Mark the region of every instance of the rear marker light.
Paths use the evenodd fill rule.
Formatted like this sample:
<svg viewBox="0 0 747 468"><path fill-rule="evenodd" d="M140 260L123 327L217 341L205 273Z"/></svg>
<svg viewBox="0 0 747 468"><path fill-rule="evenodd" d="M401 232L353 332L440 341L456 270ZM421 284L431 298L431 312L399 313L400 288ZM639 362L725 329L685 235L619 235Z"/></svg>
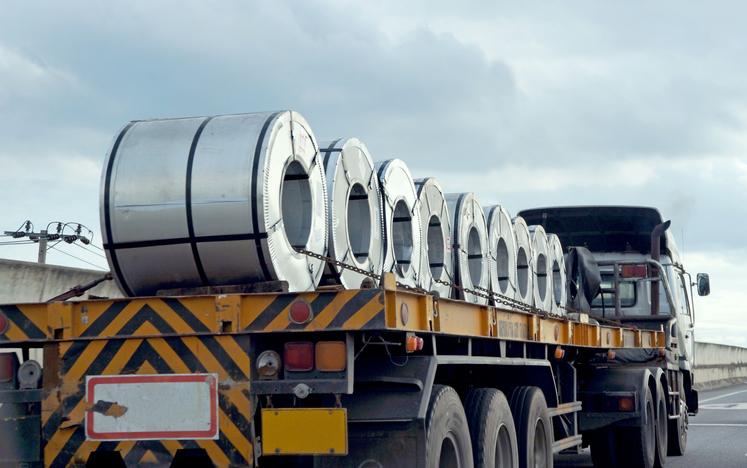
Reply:
<svg viewBox="0 0 747 468"><path fill-rule="evenodd" d="M629 264L627 265L621 265L620 271L620 275L624 278L646 278L648 275L647 265L643 264Z"/></svg>
<svg viewBox="0 0 747 468"><path fill-rule="evenodd" d="M626 412L631 412L635 410L634 397L618 397L618 407L619 411Z"/></svg>
<svg viewBox="0 0 747 468"><path fill-rule="evenodd" d="M345 342L341 341L321 341L316 343L315 357L317 370L327 372L340 372L346 370L347 350Z"/></svg>
<svg viewBox="0 0 747 468"><path fill-rule="evenodd" d="M313 312L309 304L301 300L297 300L291 304L288 314L289 314L289 320L296 324L303 324L307 323L311 321L313 317Z"/></svg>
<svg viewBox="0 0 747 468"><path fill-rule="evenodd" d="M314 344L310 342L289 342L285 344L284 351L284 358L285 368L287 371L300 372L311 371L314 367Z"/></svg>
<svg viewBox="0 0 747 468"><path fill-rule="evenodd" d="M405 344L406 352L409 353L422 350L424 345L424 339L412 334L408 333L406 337L406 342Z"/></svg>
<svg viewBox="0 0 747 468"><path fill-rule="evenodd" d="M268 350L263 352L258 356L256 365L259 376L264 379L273 379L278 377L280 366L280 357L278 353L272 350Z"/></svg>

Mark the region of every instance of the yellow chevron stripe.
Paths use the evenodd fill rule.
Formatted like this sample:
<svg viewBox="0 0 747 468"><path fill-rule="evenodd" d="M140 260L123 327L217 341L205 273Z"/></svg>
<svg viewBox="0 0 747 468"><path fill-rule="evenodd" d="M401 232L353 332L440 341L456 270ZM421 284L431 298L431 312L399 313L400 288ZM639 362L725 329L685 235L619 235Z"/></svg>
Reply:
<svg viewBox="0 0 747 468"><path fill-rule="evenodd" d="M197 440L196 442L200 448L206 449L205 450L213 463L218 466L229 466L230 461L225 453L221 449L214 441L204 440Z"/></svg>
<svg viewBox="0 0 747 468"><path fill-rule="evenodd" d="M243 300L241 303L241 319L240 328L242 329L248 327L277 297L273 295L264 295L262 296L252 297L252 300Z"/></svg>
<svg viewBox="0 0 747 468"><path fill-rule="evenodd" d="M106 326L99 335L102 336L110 336L114 335L124 327L127 323L142 307L146 302L142 300L133 300L124 307L120 313L116 315L109 325Z"/></svg>
<svg viewBox="0 0 747 468"><path fill-rule="evenodd" d="M30 305L18 305L18 308L24 316L43 332L47 333L47 309L46 304L36 304Z"/></svg>
<svg viewBox="0 0 747 468"><path fill-rule="evenodd" d="M355 295L345 294L347 291L343 291L337 294L336 294L332 301L321 311L314 311L316 317L305 328L305 330L311 331L327 329L327 327L337 315L341 308Z"/></svg>
<svg viewBox="0 0 747 468"><path fill-rule="evenodd" d="M162 301L151 301L149 305L157 314L173 328L175 332L185 334L194 332L193 328L186 323L175 311Z"/></svg>
<svg viewBox="0 0 747 468"><path fill-rule="evenodd" d="M176 299L180 305L190 312L209 329L214 329L216 320L217 320L215 312L215 297L211 296L206 297L190 297L188 301L184 301L180 299Z"/></svg>
<svg viewBox="0 0 747 468"><path fill-rule="evenodd" d="M101 340L91 341L83 350L74 363L69 369L62 379L65 382L79 382L83 377L84 373L90 365L98 356L101 351L108 342ZM63 355L60 349L60 360Z"/></svg>
<svg viewBox="0 0 747 468"><path fill-rule="evenodd" d="M343 323L342 328L352 328L356 329L361 328L379 312L383 309L383 305L379 302L378 297L375 297L357 311L347 320Z"/></svg>
<svg viewBox="0 0 747 468"><path fill-rule="evenodd" d="M57 456L75 431L76 427L73 426L65 429L58 429L47 442L47 444L44 449L44 459L47 463L51 463ZM79 416L81 424L85 408L85 402L83 398L73 409L70 413L70 421L77 422Z"/></svg>
<svg viewBox="0 0 747 468"><path fill-rule="evenodd" d="M231 421L224 411L220 408L220 427L221 431L224 435L245 458L250 459L248 455L250 453L252 445L249 441L238 429Z"/></svg>
<svg viewBox="0 0 747 468"><path fill-rule="evenodd" d="M215 338L218 343L226 352L243 372L247 379L248 380L251 374L251 363L247 352L240 347L233 336L223 335L225 336L215 336Z"/></svg>

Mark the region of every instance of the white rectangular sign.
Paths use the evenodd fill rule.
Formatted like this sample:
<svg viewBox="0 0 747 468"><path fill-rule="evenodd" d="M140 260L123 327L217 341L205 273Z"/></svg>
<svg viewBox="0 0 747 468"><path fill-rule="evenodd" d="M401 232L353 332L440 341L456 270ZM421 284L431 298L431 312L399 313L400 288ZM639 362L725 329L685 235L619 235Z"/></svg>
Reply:
<svg viewBox="0 0 747 468"><path fill-rule="evenodd" d="M87 440L153 440L176 439L217 439L219 435L217 383L217 374L160 374L156 375L131 375L87 376L86 381L86 409L85 428Z"/></svg>

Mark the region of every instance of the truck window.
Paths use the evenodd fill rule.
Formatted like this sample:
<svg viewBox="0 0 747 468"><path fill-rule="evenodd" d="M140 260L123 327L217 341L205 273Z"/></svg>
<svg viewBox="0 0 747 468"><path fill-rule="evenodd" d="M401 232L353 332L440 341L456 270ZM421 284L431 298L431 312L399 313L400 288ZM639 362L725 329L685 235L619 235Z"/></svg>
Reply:
<svg viewBox="0 0 747 468"><path fill-rule="evenodd" d="M627 308L635 306L637 300L635 284L630 282L621 282L619 288L621 305L622 308ZM604 293L606 294L601 294L594 298L591 304L593 308L607 308L611 308L614 312L615 302L615 298L613 293ZM614 287L613 281L615 277L611 274L602 274L601 288L606 289L610 289Z"/></svg>

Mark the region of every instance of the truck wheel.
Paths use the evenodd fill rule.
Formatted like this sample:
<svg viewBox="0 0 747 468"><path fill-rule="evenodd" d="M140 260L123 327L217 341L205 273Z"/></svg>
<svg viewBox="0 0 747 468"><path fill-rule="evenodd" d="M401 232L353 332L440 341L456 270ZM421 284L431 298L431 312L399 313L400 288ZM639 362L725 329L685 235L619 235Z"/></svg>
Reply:
<svg viewBox="0 0 747 468"><path fill-rule="evenodd" d="M616 433L613 428L606 428L594 431L590 438L590 446L591 456L594 467L599 468L616 468L621 467L618 459L617 450L617 442Z"/></svg>
<svg viewBox="0 0 747 468"><path fill-rule="evenodd" d="M664 466L666 461L668 440L668 425L669 423L665 392L664 388L661 382L657 382L656 399L657 403L656 420L656 450L655 465L653 466L660 468Z"/></svg>
<svg viewBox="0 0 747 468"><path fill-rule="evenodd" d="M518 387L512 392L510 406L517 432L519 463L520 468L551 468L553 464L553 427L544 396L539 387Z"/></svg>
<svg viewBox="0 0 747 468"><path fill-rule="evenodd" d="M675 420L669 420L668 434L669 438L668 451L668 456L680 456L684 455L687 443L688 429L689 420L687 410L687 406L684 401L680 400L680 410L679 417Z"/></svg>
<svg viewBox="0 0 747 468"><path fill-rule="evenodd" d="M426 421L427 434L426 439L427 467L450 468L468 468L473 466L473 457L467 420L459 396L452 387L441 385L434 385L431 394Z"/></svg>
<svg viewBox="0 0 747 468"><path fill-rule="evenodd" d="M488 388L470 389L465 397L465 410L471 435L475 467L482 468L518 468L518 454L516 430L509 405L503 393L496 389Z"/></svg>
<svg viewBox="0 0 747 468"><path fill-rule="evenodd" d="M656 447L656 409L650 388L646 385L640 396L642 403L641 425L636 427L623 427L619 428L620 439L619 446L623 448L618 454L622 466L634 468L654 468Z"/></svg>

